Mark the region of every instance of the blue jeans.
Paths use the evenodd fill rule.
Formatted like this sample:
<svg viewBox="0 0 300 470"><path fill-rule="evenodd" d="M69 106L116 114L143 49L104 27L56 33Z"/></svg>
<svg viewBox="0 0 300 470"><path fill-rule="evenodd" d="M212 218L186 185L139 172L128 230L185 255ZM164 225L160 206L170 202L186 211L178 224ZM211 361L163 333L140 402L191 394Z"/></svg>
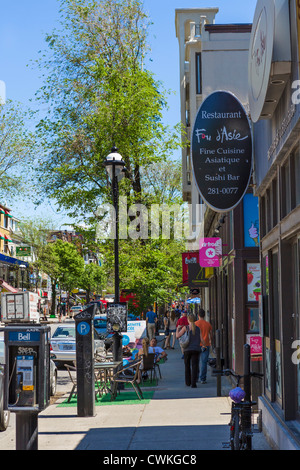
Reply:
<svg viewBox="0 0 300 470"><path fill-rule="evenodd" d="M209 355L209 350L210 350L209 346L205 348L201 347L200 358L199 356L200 373L199 377L200 381L206 381L207 371L207 366Z"/></svg>

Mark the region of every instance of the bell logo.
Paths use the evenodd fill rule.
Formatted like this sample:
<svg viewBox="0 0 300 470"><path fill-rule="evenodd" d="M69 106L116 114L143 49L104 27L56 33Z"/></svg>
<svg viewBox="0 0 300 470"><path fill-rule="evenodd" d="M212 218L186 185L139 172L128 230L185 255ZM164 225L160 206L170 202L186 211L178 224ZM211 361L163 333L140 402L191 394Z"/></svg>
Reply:
<svg viewBox="0 0 300 470"><path fill-rule="evenodd" d="M27 334L19 333L18 334L18 340L21 341L30 341L30 333L28 332Z"/></svg>

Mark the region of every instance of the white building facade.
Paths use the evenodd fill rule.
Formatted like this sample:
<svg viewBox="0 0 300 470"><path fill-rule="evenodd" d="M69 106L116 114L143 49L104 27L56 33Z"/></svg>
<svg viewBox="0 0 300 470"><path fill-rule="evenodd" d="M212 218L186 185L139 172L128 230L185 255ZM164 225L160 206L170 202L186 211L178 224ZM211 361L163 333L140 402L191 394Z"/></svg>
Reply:
<svg viewBox="0 0 300 470"><path fill-rule="evenodd" d="M247 68L251 25L215 25L215 18L218 12L218 8L188 9L176 9L175 18L176 34L179 44L180 92L181 121L185 127L186 137L190 141L194 123L199 108L204 99L212 92L218 90L224 90L232 92L241 102L248 111L248 72ZM206 208L202 201L194 180L193 173L190 145L186 145L182 150L182 183L183 199L191 205L190 222L190 233L196 233L194 240L189 243L188 250L197 250L199 246L199 238L204 236L204 216Z"/></svg>

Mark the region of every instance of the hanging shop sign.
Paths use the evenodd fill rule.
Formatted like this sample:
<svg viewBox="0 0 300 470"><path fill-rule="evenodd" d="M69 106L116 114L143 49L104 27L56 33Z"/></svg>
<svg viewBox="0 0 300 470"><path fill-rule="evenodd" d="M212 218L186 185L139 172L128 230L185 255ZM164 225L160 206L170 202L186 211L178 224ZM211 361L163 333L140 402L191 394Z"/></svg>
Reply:
<svg viewBox="0 0 300 470"><path fill-rule="evenodd" d="M252 170L252 138L250 124L245 110L240 102L232 93L225 91L216 91L209 95L203 102L197 114L194 125L192 137L192 156L194 177L202 198L208 206L217 212L227 212L238 205L248 188Z"/></svg>
<svg viewBox="0 0 300 470"><path fill-rule="evenodd" d="M200 238L199 255L199 263L201 267L205 267L209 268L220 267L222 258L222 242L221 238L213 237L215 238Z"/></svg>
<svg viewBox="0 0 300 470"><path fill-rule="evenodd" d="M188 285L191 289L193 288L208 287L208 280L206 277L206 273L205 268L201 267L198 263L196 264L189 264L188 267Z"/></svg>
<svg viewBox="0 0 300 470"><path fill-rule="evenodd" d="M182 274L183 278L182 281L185 286L188 282L188 277L189 279L188 272L188 266L191 264L198 264L199 262L199 254L198 250L193 252L188 252L182 253Z"/></svg>
<svg viewBox="0 0 300 470"><path fill-rule="evenodd" d="M31 247L29 246L23 246L21 247L16 247L16 255L19 256L31 256Z"/></svg>

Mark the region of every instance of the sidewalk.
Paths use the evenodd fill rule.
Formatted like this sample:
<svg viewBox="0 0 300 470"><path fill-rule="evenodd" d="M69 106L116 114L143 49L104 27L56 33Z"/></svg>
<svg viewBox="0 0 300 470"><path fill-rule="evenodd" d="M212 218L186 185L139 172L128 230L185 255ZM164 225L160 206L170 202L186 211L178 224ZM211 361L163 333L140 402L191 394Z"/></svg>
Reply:
<svg viewBox="0 0 300 470"><path fill-rule="evenodd" d="M173 350L168 350L168 361L161 365L162 380L160 379L157 387L153 388L154 395L148 404L142 403L124 405L110 404L106 406L96 406L96 416L85 418L77 418L77 407L61 407L57 406L67 397L60 398L55 404L51 405L39 415L38 424L38 450L121 450L125 451L146 450L154 451L159 450L223 450L222 443L228 441L229 431L229 415L224 413L230 413L230 401L226 394L230 389L226 378L222 378L222 397L216 397L216 378L212 377L210 366L208 379L205 385L197 384L199 388L193 389L184 385L184 364L178 342ZM255 450L270 450L263 434L256 434L253 441ZM14 442L8 442L4 448L15 448Z"/></svg>

